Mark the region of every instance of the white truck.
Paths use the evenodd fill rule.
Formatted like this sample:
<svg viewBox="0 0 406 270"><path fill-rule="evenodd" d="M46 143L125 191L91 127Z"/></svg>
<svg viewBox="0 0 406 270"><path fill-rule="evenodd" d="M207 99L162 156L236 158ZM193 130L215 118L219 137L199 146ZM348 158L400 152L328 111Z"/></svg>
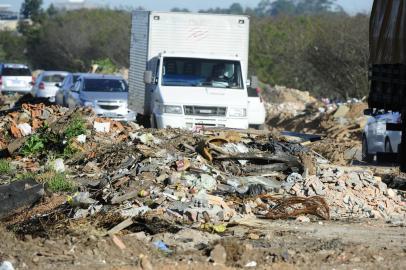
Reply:
<svg viewBox="0 0 406 270"><path fill-rule="evenodd" d="M247 87L248 54L249 46L249 17L241 15L222 15L164 12L140 11L134 11L132 19L129 82L129 108L135 111L147 123L153 127L162 128L172 127L190 129L202 127L220 127L242 129L248 128L247 106L248 102Z"/></svg>

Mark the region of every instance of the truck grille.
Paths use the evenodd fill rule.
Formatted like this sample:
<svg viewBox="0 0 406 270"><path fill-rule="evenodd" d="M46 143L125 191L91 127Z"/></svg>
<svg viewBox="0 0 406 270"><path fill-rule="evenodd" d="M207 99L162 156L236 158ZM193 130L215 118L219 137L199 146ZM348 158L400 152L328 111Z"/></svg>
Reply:
<svg viewBox="0 0 406 270"><path fill-rule="evenodd" d="M226 116L227 108L225 107L211 107L193 106L184 106L184 109L185 115L212 116Z"/></svg>

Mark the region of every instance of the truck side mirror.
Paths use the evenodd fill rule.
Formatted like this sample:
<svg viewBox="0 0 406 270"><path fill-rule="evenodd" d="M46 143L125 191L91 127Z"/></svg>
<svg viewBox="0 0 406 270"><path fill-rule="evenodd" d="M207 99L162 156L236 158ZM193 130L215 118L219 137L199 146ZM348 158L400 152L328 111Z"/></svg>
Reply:
<svg viewBox="0 0 406 270"><path fill-rule="evenodd" d="M372 116L373 114L373 109L365 109L364 111L364 115L367 116Z"/></svg>
<svg viewBox="0 0 406 270"><path fill-rule="evenodd" d="M252 76L251 79L251 83L250 87L255 89L259 87L259 81L257 76Z"/></svg>
<svg viewBox="0 0 406 270"><path fill-rule="evenodd" d="M144 72L144 83L147 84L151 84L153 81L152 75L152 71L148 71L148 70Z"/></svg>

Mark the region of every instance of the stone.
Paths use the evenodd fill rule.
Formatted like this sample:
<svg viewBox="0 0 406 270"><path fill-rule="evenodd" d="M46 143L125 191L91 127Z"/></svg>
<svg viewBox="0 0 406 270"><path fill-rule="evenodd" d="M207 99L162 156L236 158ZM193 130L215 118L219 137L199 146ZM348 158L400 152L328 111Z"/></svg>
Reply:
<svg viewBox="0 0 406 270"><path fill-rule="evenodd" d="M318 179L314 179L311 184L311 186L316 194L316 195L323 196L325 195L324 186L320 180Z"/></svg>
<svg viewBox="0 0 406 270"><path fill-rule="evenodd" d="M337 110L334 114L333 117L336 119L345 117L350 110L350 108L349 107L345 105L340 105L342 106L339 106Z"/></svg>
<svg viewBox="0 0 406 270"><path fill-rule="evenodd" d="M217 264L225 264L227 260L227 256L225 248L221 245L219 244L217 245L216 245L210 253L210 257L213 262Z"/></svg>
<svg viewBox="0 0 406 270"><path fill-rule="evenodd" d="M396 197L397 193L392 189L387 189L386 195L390 198L394 199Z"/></svg>
<svg viewBox="0 0 406 270"><path fill-rule="evenodd" d="M247 236L248 238L252 240L256 240L260 239L260 236L257 234L253 233L249 233Z"/></svg>
<svg viewBox="0 0 406 270"><path fill-rule="evenodd" d="M377 182L375 185L379 190L381 193L386 193L387 191L387 185L385 183L381 182Z"/></svg>
<svg viewBox="0 0 406 270"><path fill-rule="evenodd" d="M142 254L138 257L140 257L140 264L142 269L145 270L152 270L154 269L148 257L149 256L147 256L143 254Z"/></svg>
<svg viewBox="0 0 406 270"><path fill-rule="evenodd" d="M349 196L348 194L344 196L343 201L345 204L350 204L351 203L351 199L350 194Z"/></svg>
<svg viewBox="0 0 406 270"><path fill-rule="evenodd" d="M40 117L41 120L46 120L50 118L51 114L51 112L49 112L49 111L45 109L44 111L43 109L42 115Z"/></svg>
<svg viewBox="0 0 406 270"><path fill-rule="evenodd" d="M363 183L360 179L359 175L357 174L350 174L349 177L346 182L347 186L348 186L356 190L358 190L362 189L363 185Z"/></svg>
<svg viewBox="0 0 406 270"><path fill-rule="evenodd" d="M300 216L296 218L296 221L303 223L308 223L310 222L310 218L309 218L305 216Z"/></svg>

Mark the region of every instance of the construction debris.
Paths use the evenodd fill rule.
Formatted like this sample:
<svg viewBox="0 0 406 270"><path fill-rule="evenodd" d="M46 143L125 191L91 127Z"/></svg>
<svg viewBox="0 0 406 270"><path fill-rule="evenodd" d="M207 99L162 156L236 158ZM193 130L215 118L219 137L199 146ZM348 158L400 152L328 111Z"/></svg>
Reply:
<svg viewBox="0 0 406 270"><path fill-rule="evenodd" d="M109 239L117 250L125 252L131 249L123 237L129 235L148 244L152 250L165 256L171 255L180 250L196 249L196 245L208 255L207 261L218 264L228 264L232 249L241 254L253 247L224 242L235 226L243 226L251 230L240 237L252 241L259 241L273 238L255 229L282 219L304 225L326 220L379 219L395 224L403 224L406 220L406 200L399 191L388 187L371 171L365 168L342 167L328 160L332 157L315 151L315 144L324 144L328 153L341 152L326 148L328 140L320 140L321 137L265 131L211 129L194 132L176 129L155 130L145 129L133 123L123 123L97 117L88 109L69 109L41 104L26 104L0 115L0 150L4 172L0 177L0 218L12 230L21 235L67 235L73 226L96 232L97 236ZM255 267L259 258L245 258L241 266ZM139 264L151 268L150 260L142 254ZM63 197L53 204L53 193ZM31 127L31 133L22 130L22 126Z"/></svg>
<svg viewBox="0 0 406 270"><path fill-rule="evenodd" d="M325 157L335 164L346 165L350 163L354 160L361 160L361 143L362 133L367 121L367 117L363 115L364 109L368 108L367 104L357 100L351 100L344 102L335 102L318 100L306 92L279 86L271 87L265 87L263 95L267 101L268 123L271 129L279 131L285 131L284 134L304 133L309 135L307 146ZM321 141L311 140L318 135L325 139ZM332 147L340 149L338 151L331 151Z"/></svg>
<svg viewBox="0 0 406 270"><path fill-rule="evenodd" d="M285 141L275 134L260 135L234 131L212 130L195 133L175 129L148 131L106 119L97 119L91 111L83 110L70 111L53 105L38 104L34 105L23 105L21 110L9 113L0 119L3 124L2 132L7 134L6 147L23 138L13 135L13 125L19 125L19 119L23 119L28 124L39 123L32 129L34 133L9 151L15 158L11 163L22 170L42 172L49 168L55 172L68 174L71 181L83 191L66 200L72 209L71 216L77 218L85 218L100 212L110 212L120 215L125 226L119 222L108 231L113 234L131 226L134 218L145 216L153 216L172 222L177 222L205 224L204 228L220 232L218 225L247 214L273 219L290 218L309 214L323 219L357 217L389 218L404 214L404 208L400 206L401 197L386 189L370 174L364 171L347 174L338 169L324 168L320 159L314 152L298 143ZM50 155L64 155L65 159L59 158L51 161L43 155L45 151ZM87 140L77 139L85 135ZM49 112L44 120L44 112Z"/></svg>

